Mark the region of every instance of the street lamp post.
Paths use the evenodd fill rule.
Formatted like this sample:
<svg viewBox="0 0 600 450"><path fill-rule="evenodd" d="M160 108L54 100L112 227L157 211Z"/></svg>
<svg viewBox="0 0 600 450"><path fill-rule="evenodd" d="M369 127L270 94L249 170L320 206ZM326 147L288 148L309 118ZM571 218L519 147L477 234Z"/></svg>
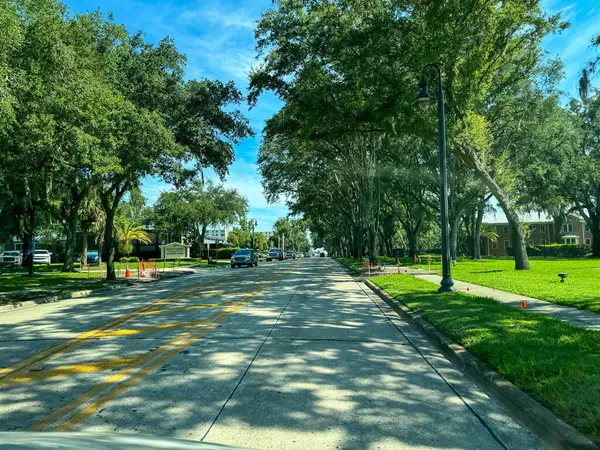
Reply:
<svg viewBox="0 0 600 450"><path fill-rule="evenodd" d="M437 94L438 112L439 149L440 169L440 196L441 218L442 246L442 280L438 292L456 292L451 274L449 243L448 193L447 184L446 147L445 112L441 69L435 64L429 64L423 68L423 74L419 84L420 91L417 97L419 104L422 108L426 108L431 103L433 98L428 91L427 81L425 77L425 70L432 68L436 70L438 78Z"/></svg>
<svg viewBox="0 0 600 450"><path fill-rule="evenodd" d="M254 243L255 227L257 224L257 223L256 219L251 219L252 232L251 239L251 248L254 249Z"/></svg>

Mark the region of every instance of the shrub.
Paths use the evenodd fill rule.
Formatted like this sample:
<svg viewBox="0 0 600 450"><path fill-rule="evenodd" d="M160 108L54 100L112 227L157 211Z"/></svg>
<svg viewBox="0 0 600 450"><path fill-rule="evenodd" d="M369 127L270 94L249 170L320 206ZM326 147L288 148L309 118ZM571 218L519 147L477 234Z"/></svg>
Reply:
<svg viewBox="0 0 600 450"><path fill-rule="evenodd" d="M120 264L121 263L135 263L139 262L139 258L137 257L123 257L119 259Z"/></svg>
<svg viewBox="0 0 600 450"><path fill-rule="evenodd" d="M169 262L169 261L174 262L178 261L181 263L199 263L203 262L201 258L188 258L174 259L170 259L166 260L161 258L150 258L149 261L158 262L156 263Z"/></svg>
<svg viewBox="0 0 600 450"><path fill-rule="evenodd" d="M527 247L527 255L530 256L556 257L571 258L577 258L584 257L590 250L589 246L577 244L550 244L548 245L542 245L531 247ZM507 248L507 252L510 257L514 256L513 248Z"/></svg>
<svg viewBox="0 0 600 450"><path fill-rule="evenodd" d="M223 247L225 248L220 248L216 250L212 249L210 251L210 255L212 258L221 259L230 259L232 255L235 251L239 249L239 247ZM207 259L207 251L205 250L204 249L203 254L204 259Z"/></svg>
<svg viewBox="0 0 600 450"><path fill-rule="evenodd" d="M551 257L583 257L590 251L589 246L577 244L566 245L562 244L552 244L548 245L542 245L538 246L541 252L540 256Z"/></svg>

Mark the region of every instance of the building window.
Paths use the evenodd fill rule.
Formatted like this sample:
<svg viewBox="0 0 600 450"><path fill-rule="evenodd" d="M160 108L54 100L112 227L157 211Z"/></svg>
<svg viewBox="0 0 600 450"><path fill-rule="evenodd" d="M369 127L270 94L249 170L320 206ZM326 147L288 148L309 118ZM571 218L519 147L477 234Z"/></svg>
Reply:
<svg viewBox="0 0 600 450"><path fill-rule="evenodd" d="M546 232L546 226L544 225L540 225L540 231L542 232Z"/></svg>
<svg viewBox="0 0 600 450"><path fill-rule="evenodd" d="M573 230L573 224L564 224L563 227L563 231L566 232L572 232Z"/></svg>
<svg viewBox="0 0 600 450"><path fill-rule="evenodd" d="M504 243L504 248L509 248L510 246L510 242L509 240L505 240Z"/></svg>
<svg viewBox="0 0 600 450"><path fill-rule="evenodd" d="M509 228L508 226L504 226L503 229L504 234L508 234L509 232Z"/></svg>
<svg viewBox="0 0 600 450"><path fill-rule="evenodd" d="M540 241L540 245L546 245L546 241L545 239L541 239Z"/></svg>
<svg viewBox="0 0 600 450"><path fill-rule="evenodd" d="M586 232L589 232L590 230L589 225L586 223L584 227Z"/></svg>
<svg viewBox="0 0 600 450"><path fill-rule="evenodd" d="M563 243L569 245L577 244L576 238L563 238Z"/></svg>
<svg viewBox="0 0 600 450"><path fill-rule="evenodd" d="M591 244L591 240L590 238L586 238L585 242L586 244L586 245L590 246Z"/></svg>
<svg viewBox="0 0 600 450"><path fill-rule="evenodd" d="M530 240L529 241L529 246L532 247L536 244L535 243L533 239L532 239Z"/></svg>
<svg viewBox="0 0 600 450"><path fill-rule="evenodd" d="M497 240L495 241L493 241L492 244L492 249L496 249L498 248L498 244Z"/></svg>

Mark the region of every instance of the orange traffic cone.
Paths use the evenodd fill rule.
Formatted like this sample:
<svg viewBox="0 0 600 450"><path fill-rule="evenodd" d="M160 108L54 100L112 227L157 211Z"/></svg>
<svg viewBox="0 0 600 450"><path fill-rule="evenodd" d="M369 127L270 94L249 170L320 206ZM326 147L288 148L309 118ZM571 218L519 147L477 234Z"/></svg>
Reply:
<svg viewBox="0 0 600 450"><path fill-rule="evenodd" d="M128 264L126 265L125 278L129 278L131 277L130 270L128 266Z"/></svg>
<svg viewBox="0 0 600 450"><path fill-rule="evenodd" d="M527 307L527 305L526 301L522 300L520 304L520 308L523 309Z"/></svg>

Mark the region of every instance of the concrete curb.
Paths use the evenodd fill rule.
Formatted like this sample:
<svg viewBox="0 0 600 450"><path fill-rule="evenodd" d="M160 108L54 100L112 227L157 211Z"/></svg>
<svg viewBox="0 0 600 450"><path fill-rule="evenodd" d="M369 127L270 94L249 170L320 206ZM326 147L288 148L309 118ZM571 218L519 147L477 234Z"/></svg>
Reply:
<svg viewBox="0 0 600 450"><path fill-rule="evenodd" d="M486 392L496 399L520 420L528 426L548 444L553 448L566 449L600 449L597 445L584 435L560 419L496 372L491 369L461 346L448 338L419 315L391 296L369 280L365 280L365 284L394 310L399 315L405 319L419 331L431 342L454 364L485 388Z"/></svg>
<svg viewBox="0 0 600 450"><path fill-rule="evenodd" d="M134 282L128 282L120 284L97 289L91 289L68 292L56 295L42 297L30 300L21 301L4 305L0 305L0 314L18 309L30 308L41 304L54 303L63 300L88 297L93 294L101 294L112 290L126 288L138 284ZM175 278L179 276L192 274L196 272L180 271L178 272L169 272L168 278ZM160 281L160 278L150 281L146 281L144 283Z"/></svg>

